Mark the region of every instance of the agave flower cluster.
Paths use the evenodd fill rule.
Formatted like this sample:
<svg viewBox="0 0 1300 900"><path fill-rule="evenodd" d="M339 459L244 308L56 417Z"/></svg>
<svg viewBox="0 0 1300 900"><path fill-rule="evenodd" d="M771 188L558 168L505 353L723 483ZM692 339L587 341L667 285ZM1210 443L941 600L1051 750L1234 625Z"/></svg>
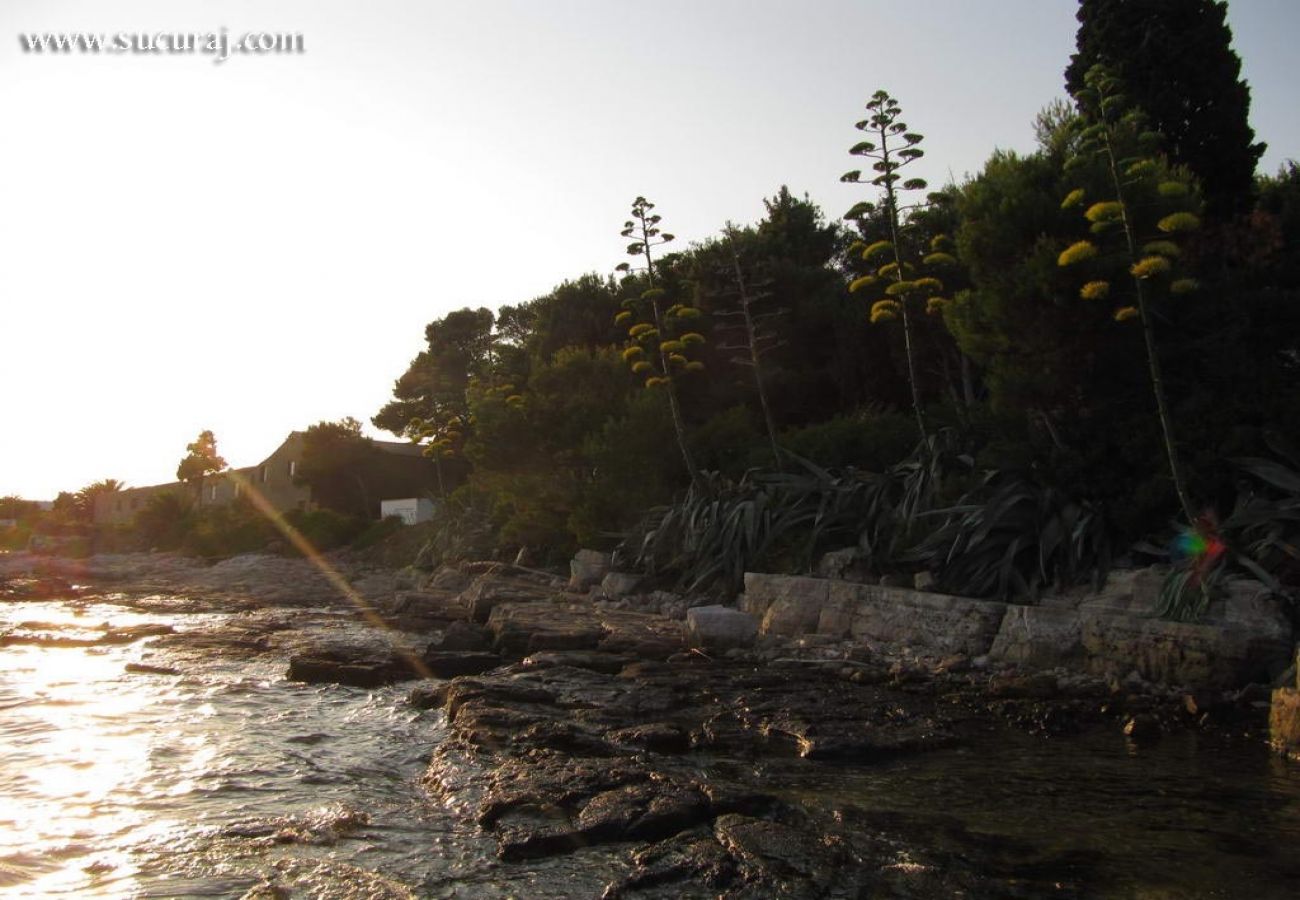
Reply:
<svg viewBox="0 0 1300 900"><path fill-rule="evenodd" d="M637 297L624 299L623 308L615 317L615 324L627 328L627 338L622 356L635 374L642 378L647 388L667 387L678 374L703 372L705 364L689 357L707 342L696 328L702 314L698 308L679 303L664 308L668 292L655 284L655 271L651 248L670 242L675 238L658 227L662 217L651 212L655 205L639 196L632 206L633 219L627 221L621 235L634 239L627 247L628 255L646 259L644 269L649 287ZM624 262L617 269L628 273L633 266Z"/></svg>
<svg viewBox="0 0 1300 900"><path fill-rule="evenodd" d="M942 295L945 289L943 281L937 276L945 269L956 265L958 260L951 254L952 242L947 235L937 235L929 242L929 251L920 259L920 269L909 262L900 262L892 241L881 240L872 243L856 242L849 248L851 253L860 252L862 260L875 264L887 259L872 272L857 278L849 284L850 293L856 293L875 289L884 294L870 306L870 323L875 324L899 319L904 311L904 305L924 299L926 314L941 315L949 300Z"/></svg>
<svg viewBox="0 0 1300 900"><path fill-rule="evenodd" d="M1087 123L1079 135L1078 154L1068 163L1068 171L1082 175L1094 161L1103 163L1108 173L1091 187L1076 187L1063 198L1062 209L1079 209L1089 225L1090 237L1075 242L1061 251L1057 262L1062 267L1115 265L1117 254L1133 283L1132 291L1113 291L1114 286L1108 278L1091 277L1078 290L1084 300L1102 300L1118 293L1122 298L1112 313L1116 322L1145 319L1144 301L1159 295L1180 295L1196 290L1197 281L1178 272L1182 249L1179 240L1199 228L1198 197L1187 173L1172 168L1156 153L1161 136L1145 129L1142 111L1129 108L1118 79L1100 65L1087 73L1086 86L1077 97ZM1104 253L1107 244L1117 244L1116 253Z"/></svg>
<svg viewBox="0 0 1300 900"><path fill-rule="evenodd" d="M423 446L423 455L437 460L453 458L461 452L464 444L466 428L472 424L469 416L453 415L442 421L412 418L408 424L405 432L407 438Z"/></svg>

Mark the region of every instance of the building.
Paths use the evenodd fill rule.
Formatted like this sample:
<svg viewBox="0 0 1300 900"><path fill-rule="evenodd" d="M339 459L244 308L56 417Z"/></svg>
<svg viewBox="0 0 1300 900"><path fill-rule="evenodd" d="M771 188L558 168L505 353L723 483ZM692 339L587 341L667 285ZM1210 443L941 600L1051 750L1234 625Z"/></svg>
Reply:
<svg viewBox="0 0 1300 900"><path fill-rule="evenodd" d="M317 508L310 487L297 481L303 454L304 432L294 431L259 465L229 470L205 477L199 485L188 485L179 481L100 494L95 499L94 524L130 524L152 497L165 493L181 493L194 499L200 507L228 505L241 497L246 491L255 489L279 512ZM377 494L374 515L378 517L380 500L390 497L421 496L433 492L437 480L433 464L423 456L421 448L411 443L382 441L371 441L381 452L381 471L371 473Z"/></svg>

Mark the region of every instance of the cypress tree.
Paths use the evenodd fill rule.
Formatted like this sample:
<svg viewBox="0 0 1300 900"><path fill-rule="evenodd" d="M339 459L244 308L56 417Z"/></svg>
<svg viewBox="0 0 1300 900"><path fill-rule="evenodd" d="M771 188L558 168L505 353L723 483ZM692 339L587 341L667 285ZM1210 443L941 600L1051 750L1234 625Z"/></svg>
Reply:
<svg viewBox="0 0 1300 900"><path fill-rule="evenodd" d="M1075 97L1085 88L1085 74L1099 63L1108 67L1125 85L1129 99L1148 114L1151 127L1165 137L1164 149L1171 161L1187 166L1200 182L1209 217L1222 220L1250 209L1256 166L1266 144L1256 142L1248 120L1250 97L1248 85L1240 78L1241 59L1231 48L1231 31L1226 23L1227 3L1220 0L1081 0L1078 14L1077 51L1065 73L1067 90Z"/></svg>

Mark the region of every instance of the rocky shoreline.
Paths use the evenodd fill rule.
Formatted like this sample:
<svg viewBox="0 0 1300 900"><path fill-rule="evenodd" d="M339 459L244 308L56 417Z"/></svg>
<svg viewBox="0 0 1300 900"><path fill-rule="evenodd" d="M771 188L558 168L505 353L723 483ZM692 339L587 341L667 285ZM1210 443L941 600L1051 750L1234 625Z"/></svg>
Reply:
<svg viewBox="0 0 1300 900"><path fill-rule="evenodd" d="M412 680L411 704L445 713L449 736L434 749L423 782L429 796L493 836L502 861L515 862L606 847L620 856L622 874L608 883L604 896L1085 896L1086 865L991 843L955 821L943 822L944 841L925 840L936 820L880 814L849 804L802 803L796 786L812 767L825 773L961 747L1011 730L1061 738L1108 729L1139 745L1188 728L1260 742L1267 733L1269 686L1194 691L1150 683L1136 675L1104 678L1068 670L1031 670L956 653L938 654L817 635L741 635L696 613L684 618L639 610L655 603L613 602L570 590L564 578L499 564L470 564L421 576L331 558L332 576L305 560L244 556L211 566L161 554L62 560L0 556L0 600L117 593L141 611L183 595L194 610L242 611L220 632L118 635L201 652L286 653L289 679L366 686ZM357 640L340 627L338 638L305 646L292 634L294 608L332 607L341 619L389 623L388 638ZM656 601L678 615L689 605L669 596Z"/></svg>

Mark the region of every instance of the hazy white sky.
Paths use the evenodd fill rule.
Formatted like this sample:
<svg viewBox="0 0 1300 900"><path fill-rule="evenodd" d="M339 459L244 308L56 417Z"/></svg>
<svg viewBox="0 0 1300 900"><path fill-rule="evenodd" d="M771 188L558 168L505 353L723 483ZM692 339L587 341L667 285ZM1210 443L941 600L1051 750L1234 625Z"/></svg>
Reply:
<svg viewBox="0 0 1300 900"><path fill-rule="evenodd" d="M839 184L862 104L880 86L899 98L911 127L927 135L923 174L938 183L976 171L995 147L1031 150L1034 113L1059 95L1076 28L1073 0L824 0L660 0L634 3L611 0L404 0L257 2L4 0L0 10L0 363L0 491L42 500L108 476L139 486L171 479L187 442L209 427L231 465L255 464L292 429L348 415L368 421L422 342L423 325L457 307L519 303L587 271L610 272L622 259L621 224L635 195L648 195L681 241L707 239L727 220L753 222L782 183L811 196L834 218L863 196L863 189ZM1300 34L1300 4L1290 0L1235 0L1229 16L1253 96L1252 124L1269 146L1264 168L1300 154L1292 56ZM290 56L131 55L23 53L18 36L30 32L214 32L225 27L236 37L246 32L301 32L306 52Z"/></svg>

